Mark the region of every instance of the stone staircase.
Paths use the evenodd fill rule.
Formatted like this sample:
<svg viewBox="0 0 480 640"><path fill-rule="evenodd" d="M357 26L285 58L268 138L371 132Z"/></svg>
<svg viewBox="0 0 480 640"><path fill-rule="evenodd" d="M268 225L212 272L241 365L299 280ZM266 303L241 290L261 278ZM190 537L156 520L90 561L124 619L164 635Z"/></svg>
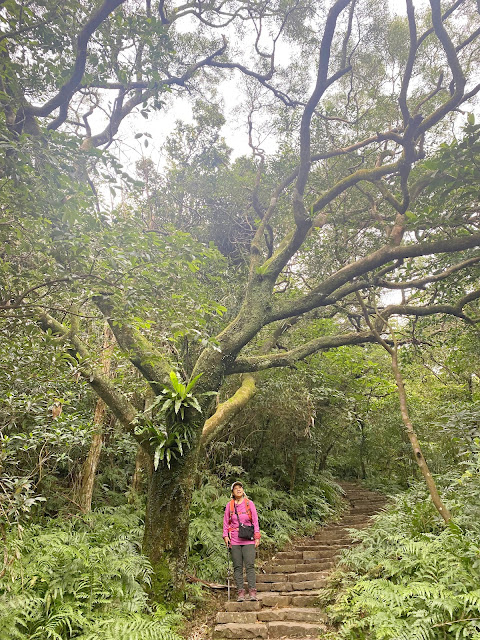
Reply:
<svg viewBox="0 0 480 640"><path fill-rule="evenodd" d="M322 528L313 537L293 545L292 549L278 552L264 569L265 573L257 573L258 602L247 601L240 603L233 601L225 603L225 610L218 613L213 634L214 640L233 640L288 638L314 639L326 632L325 617L320 608L315 606L320 589L325 585L327 576L340 552L353 544L348 528L360 529L369 526L369 518L380 510L386 503L385 498L379 494L364 489L353 483L342 483L350 508L337 523Z"/></svg>

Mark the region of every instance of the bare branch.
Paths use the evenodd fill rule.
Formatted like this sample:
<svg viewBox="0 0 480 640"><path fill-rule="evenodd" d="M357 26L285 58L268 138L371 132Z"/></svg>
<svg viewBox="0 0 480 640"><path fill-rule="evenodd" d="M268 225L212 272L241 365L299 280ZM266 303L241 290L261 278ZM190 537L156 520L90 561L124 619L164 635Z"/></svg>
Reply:
<svg viewBox="0 0 480 640"><path fill-rule="evenodd" d="M29 106L26 110L30 114L39 117L43 117L48 115L57 108L67 105L80 84L85 71L87 56L87 49L90 38L103 21L105 21L114 10L124 2L124 0L104 0L103 4L93 13L78 35L76 49L76 57L74 67L71 75L69 79L61 88L57 94L41 107Z"/></svg>
<svg viewBox="0 0 480 640"><path fill-rule="evenodd" d="M272 311L266 323L272 322L305 313L319 306L324 306L326 299L338 289L355 279L394 260L438 253L451 253L475 247L480 246L480 234L473 234L450 239L435 241L430 243L395 246L387 245L367 256L344 267L326 279L318 287L301 298L290 302Z"/></svg>

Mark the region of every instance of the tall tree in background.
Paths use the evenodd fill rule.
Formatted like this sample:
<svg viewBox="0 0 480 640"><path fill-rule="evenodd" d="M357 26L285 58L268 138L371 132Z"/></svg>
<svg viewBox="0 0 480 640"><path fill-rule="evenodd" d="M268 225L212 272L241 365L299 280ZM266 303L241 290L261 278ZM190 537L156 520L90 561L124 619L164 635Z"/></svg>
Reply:
<svg viewBox="0 0 480 640"><path fill-rule="evenodd" d="M470 205L449 218L448 212L428 207L419 218L411 213L433 174L430 168L416 169L465 103L476 95L478 13L474 1L460 0L442 10L439 0L430 0L430 11L418 16L412 0L406 1L407 19L391 18L385 5L351 0L339 0L325 4L244 2L172 9L161 1L153 14L149 1L144 9L127 3L107 2L85 15L85 7L73 3L59 19L55 9L12 13L3 51L3 102L9 185L18 189L14 169L32 148L35 156L26 173L39 194L45 195L45 181L53 182L56 206L46 206L28 219L28 229L42 227L45 239L20 256L5 254L4 313L33 313L44 329L63 343L89 384L152 458L154 469L149 480L144 547L156 571L158 587L182 584L187 553L188 512L198 460L204 441L217 433L255 394L255 373L269 368L291 366L319 350L376 341L375 331L361 325L355 294L404 278L409 269L424 268L428 283L446 281L455 273L473 273L478 262L479 222ZM247 260L242 298L222 325L222 307L212 301L213 285L204 293L202 276L220 268L219 256L181 233L176 235L150 221L146 230L131 215L115 222L95 211L95 198L74 188L80 176L93 188L88 168L101 160L118 170L112 160L91 150L111 143L123 119L136 108L161 107L163 92L192 82L205 70L237 70L258 88L260 104L267 94L277 102L266 111L277 121L284 156L271 164L255 139L255 107L248 111L255 172L249 186ZM127 357L156 397L148 412L101 373L96 357L69 315L68 304L52 304L68 290L82 304L83 312L109 324L123 355ZM465 279L467 290L455 289L449 305L433 305L437 290L411 304L390 305L381 316L450 313L467 317L466 310L480 295ZM180 298L186 324L208 316L209 330L183 363L176 347L174 297ZM280 337L323 315L336 318L339 332L306 339L287 351L278 349ZM227 58L228 43L214 35L219 25L233 24L238 17L251 38L253 60ZM55 183L35 161L59 150L70 157L70 173L60 169ZM297 61L283 69L274 60L279 36L290 39ZM93 134L91 113L105 107L105 92L116 91L104 130ZM239 375L239 388L228 401L215 406L210 395L218 392L227 376ZM428 279L432 256L451 254L453 264ZM198 32L183 34L174 27L182 17L199 22ZM45 256L43 273L28 263L35 252ZM45 56L33 64L32 43L40 43ZM15 259L23 270L24 280L13 276ZM477 127L470 123L471 146L476 143ZM58 60L61 54L72 67L68 74ZM264 34L274 32L267 52ZM20 195L33 211L30 193ZM42 88L36 84L39 76L49 80ZM72 17L83 15L80 29ZM34 30L38 39L25 41ZM10 241L20 246L12 231Z"/></svg>

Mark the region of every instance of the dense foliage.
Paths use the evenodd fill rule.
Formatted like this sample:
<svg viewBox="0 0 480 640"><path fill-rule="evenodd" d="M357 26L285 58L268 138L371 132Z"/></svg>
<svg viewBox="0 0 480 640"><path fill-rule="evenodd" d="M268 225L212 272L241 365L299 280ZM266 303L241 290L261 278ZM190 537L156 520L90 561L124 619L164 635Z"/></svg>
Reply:
<svg viewBox="0 0 480 640"><path fill-rule="evenodd" d="M178 640L175 628L180 619L179 615L169 614L160 606L149 607L147 592L151 571L148 561L140 552L141 517L133 508L125 506L120 508L105 508L84 516L73 516L69 519L59 518L30 525L24 529L22 536L9 538L7 547L9 558L0 588L0 637L5 640L21 639L62 640L69 638L88 640L109 640L115 638L138 640Z"/></svg>
<svg viewBox="0 0 480 640"><path fill-rule="evenodd" d="M344 554L340 566L331 586L342 589L330 609L333 619L340 623L340 631L333 637L354 640L433 640L478 638L480 634L480 568L479 549L480 527L479 523L480 461L476 453L463 466L463 473L453 472L439 477L438 481L454 519L448 527L444 527L423 486L418 484L407 492L399 494L385 512L377 516L372 527L355 535L361 544Z"/></svg>
<svg viewBox="0 0 480 640"><path fill-rule="evenodd" d="M480 129L474 115L478 85L480 17L476 0L406 2L407 15L398 14L388 0L215 0L185 3L169 0L67 0L61 6L45 0L0 2L0 537L3 545L0 638L175 638L179 608L162 609L174 586L176 602L183 600L186 570L203 578L221 580L225 555L219 531L228 485L242 478L261 512L264 548L271 550L333 515L341 507L332 477L361 479L378 488L405 489L418 481L417 459L433 497L431 469L454 518L444 528L418 487L399 500L348 558L347 590L335 605L345 638L475 637L477 558L474 496L479 476L474 462L459 481L459 465L478 452L479 403L480 239L479 197ZM227 146L226 128L244 130L247 156ZM237 100L233 115L222 98L222 82L242 79L228 93ZM184 97L192 117L168 125L167 107L178 115Z"/></svg>

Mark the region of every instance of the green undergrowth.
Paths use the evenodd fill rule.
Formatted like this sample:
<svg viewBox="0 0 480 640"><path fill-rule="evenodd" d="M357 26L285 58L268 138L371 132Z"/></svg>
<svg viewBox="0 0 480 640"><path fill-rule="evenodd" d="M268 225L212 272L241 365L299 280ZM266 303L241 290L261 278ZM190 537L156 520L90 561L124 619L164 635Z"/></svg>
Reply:
<svg viewBox="0 0 480 640"><path fill-rule="evenodd" d="M331 601L329 609L332 621L338 625L338 630L331 638L349 640L439 640L480 639L480 459L471 460L464 475L452 474L437 479L439 488L453 516L453 521L446 527L420 484L396 497L384 513L377 516L372 527L357 533L361 544L345 552L339 570L334 575L325 594L325 602Z"/></svg>
<svg viewBox="0 0 480 640"><path fill-rule="evenodd" d="M7 539L6 570L0 581L0 640L180 640L179 627L202 597L199 585L187 585L184 600L179 606L154 604L148 601L148 587L152 580L152 568L141 552L144 512L139 505L126 504L121 506L100 508L87 515L54 518L26 525L21 532L11 530ZM308 532L340 508L339 488L328 478L320 477L314 488L292 495L277 490L267 481L249 486L248 492L258 508L265 547L274 548L287 542L292 536ZM206 579L225 580L226 554L222 539L222 518L230 492L214 477L209 477L207 482L195 492L191 509L190 560L189 572Z"/></svg>
<svg viewBox="0 0 480 640"><path fill-rule="evenodd" d="M150 582L151 569L147 559L140 552L142 525L141 515L132 506L100 509L90 514L69 519L56 518L44 525L34 524L26 527L21 538L12 539L9 546L10 564L0 583L0 640L61 640L73 638L81 640L181 640L175 629L182 619L178 612L168 612L162 606L152 607L148 604L145 587Z"/></svg>
<svg viewBox="0 0 480 640"><path fill-rule="evenodd" d="M253 500L257 509L262 536L261 550L274 550L287 544L293 537L313 533L318 526L340 511L342 507L341 488L327 475L318 475L313 485L293 493L288 493L274 488L273 483L268 479L245 485L246 492L249 498ZM191 508L191 520L189 544L190 550L190 570L204 580L225 580L227 556L222 537L223 516L229 493L216 477L211 477L203 487L195 492Z"/></svg>

